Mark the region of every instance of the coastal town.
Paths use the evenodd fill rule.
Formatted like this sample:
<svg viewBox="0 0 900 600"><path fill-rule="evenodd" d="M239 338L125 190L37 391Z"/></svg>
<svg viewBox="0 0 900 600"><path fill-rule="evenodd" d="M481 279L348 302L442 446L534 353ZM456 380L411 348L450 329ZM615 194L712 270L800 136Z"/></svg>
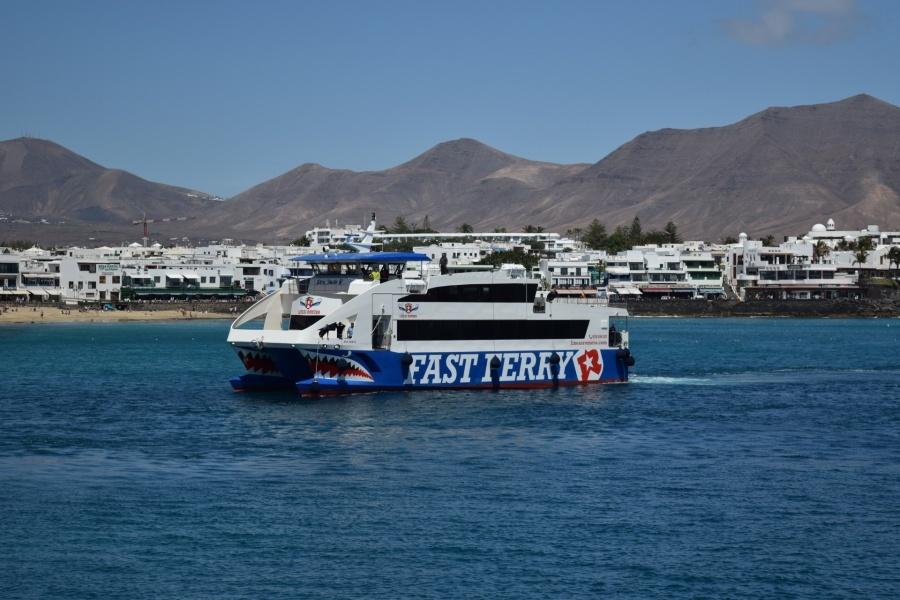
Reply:
<svg viewBox="0 0 900 600"><path fill-rule="evenodd" d="M443 260L449 273L490 269L505 263L525 264L531 276L562 296L597 297L638 306L652 300L729 300L737 302L804 300L854 300L895 295L900 256L900 231L882 231L876 224L857 229L839 227L832 218L813 225L804 236L786 238L781 242L750 239L746 234L717 243L690 241L639 244L616 252L593 248L591 240L570 231L566 234L539 231L507 232L396 233L387 228L375 231L376 244L427 254L434 268ZM362 225L326 226L313 228L292 245L241 245L228 240L203 246L164 245L147 239L122 246L43 248L35 246L24 248L0 247L0 306L86 307L114 310L155 303L201 303L233 307L277 290L285 280L312 274L303 256L342 249L365 233Z"/></svg>
<svg viewBox="0 0 900 600"><path fill-rule="evenodd" d="M900 77L900 3L883 0L743 0L668 2L50 2L3 3L0 204L0 599L230 598L372 600L607 598L628 600L900 598L900 359Z"/></svg>

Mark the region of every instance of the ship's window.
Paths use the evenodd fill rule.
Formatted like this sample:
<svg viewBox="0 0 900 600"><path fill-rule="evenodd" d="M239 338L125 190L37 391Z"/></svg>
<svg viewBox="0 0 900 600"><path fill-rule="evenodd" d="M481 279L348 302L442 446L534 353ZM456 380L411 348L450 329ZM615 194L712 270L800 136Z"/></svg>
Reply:
<svg viewBox="0 0 900 600"><path fill-rule="evenodd" d="M531 284L504 284L441 286L429 289L425 295L406 296L401 298L397 302L515 302L523 302L532 303L537 291L537 283Z"/></svg>
<svg viewBox="0 0 900 600"><path fill-rule="evenodd" d="M401 320L397 322L397 341L495 340L524 339L583 339L589 323L587 320L452 320L415 320Z"/></svg>
<svg viewBox="0 0 900 600"><path fill-rule="evenodd" d="M314 316L300 315L291 315L289 329L294 330L301 330L309 327L321 319L321 315Z"/></svg>

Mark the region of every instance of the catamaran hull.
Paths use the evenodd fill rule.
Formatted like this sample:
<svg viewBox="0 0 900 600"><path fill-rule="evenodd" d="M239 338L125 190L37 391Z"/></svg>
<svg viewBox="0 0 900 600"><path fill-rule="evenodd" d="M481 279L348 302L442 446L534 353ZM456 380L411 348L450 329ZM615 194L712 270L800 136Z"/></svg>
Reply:
<svg viewBox="0 0 900 600"><path fill-rule="evenodd" d="M628 371L635 361L627 349L584 348L465 352L395 352L384 350L369 351L282 347L250 348L236 347L238 355L248 372L230 381L235 390L296 390L305 395L355 393L388 390L445 389L508 389L547 388L598 383L619 383L628 381Z"/></svg>

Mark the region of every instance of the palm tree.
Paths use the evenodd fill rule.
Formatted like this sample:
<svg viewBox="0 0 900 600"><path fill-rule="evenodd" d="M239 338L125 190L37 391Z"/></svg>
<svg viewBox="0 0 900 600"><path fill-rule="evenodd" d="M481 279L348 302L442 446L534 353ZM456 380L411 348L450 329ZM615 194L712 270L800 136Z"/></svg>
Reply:
<svg viewBox="0 0 900 600"><path fill-rule="evenodd" d="M815 262L820 262L826 257L830 254L830 248L827 243L823 240L819 240L815 245L813 249L813 258Z"/></svg>
<svg viewBox="0 0 900 600"><path fill-rule="evenodd" d="M900 269L900 246L892 246L887 253L887 257L889 261L889 269L892 265L896 265Z"/></svg>
<svg viewBox="0 0 900 600"><path fill-rule="evenodd" d="M862 269L863 264L865 263L869 253L869 251L863 248L858 248L854 253L854 264L860 264L859 277L860 282L864 277L864 273Z"/></svg>
<svg viewBox="0 0 900 600"><path fill-rule="evenodd" d="M857 246L855 242L849 242L843 238L842 240L838 241L837 246L836 244L836 249L840 251L846 251L855 250Z"/></svg>

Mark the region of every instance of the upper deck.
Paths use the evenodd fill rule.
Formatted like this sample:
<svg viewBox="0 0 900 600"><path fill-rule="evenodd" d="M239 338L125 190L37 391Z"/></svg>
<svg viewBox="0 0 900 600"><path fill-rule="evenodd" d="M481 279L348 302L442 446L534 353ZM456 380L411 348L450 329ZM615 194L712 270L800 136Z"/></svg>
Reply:
<svg viewBox="0 0 900 600"><path fill-rule="evenodd" d="M527 340L559 340L559 344L577 344L579 340L606 340L611 317L628 316L624 309L609 306L605 298L586 295L575 302L543 288L542 282L528 277L525 269L518 265L507 265L496 271L443 274L422 267L426 257L409 253L359 253L304 257L314 270L313 276L304 280L287 280L279 291L261 300L233 323L230 341L238 343L262 339L268 344L310 345L333 344L357 349L402 347L408 350L440 342L442 347L462 347L489 341L492 347L522 345ZM245 328L256 319L264 319L263 330ZM341 336L345 329L352 338Z"/></svg>

